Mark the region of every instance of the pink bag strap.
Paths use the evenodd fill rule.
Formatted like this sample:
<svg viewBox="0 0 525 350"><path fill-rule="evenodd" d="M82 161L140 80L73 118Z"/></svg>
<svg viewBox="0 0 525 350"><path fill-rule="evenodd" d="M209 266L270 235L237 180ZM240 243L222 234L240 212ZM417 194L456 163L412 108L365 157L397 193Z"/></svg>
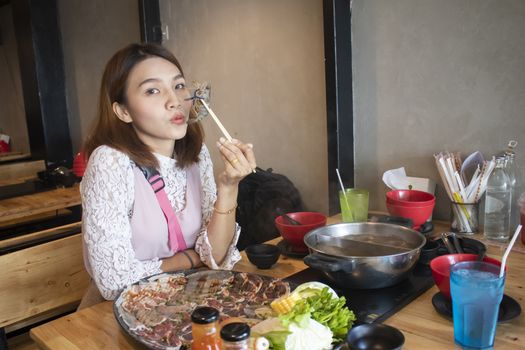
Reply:
<svg viewBox="0 0 525 350"><path fill-rule="evenodd" d="M164 181L159 172L155 169L138 166L140 170L141 170L152 187L161 208L166 219L168 227L169 245L171 250L175 252L187 249L187 246L177 217L164 189L165 185Z"/></svg>

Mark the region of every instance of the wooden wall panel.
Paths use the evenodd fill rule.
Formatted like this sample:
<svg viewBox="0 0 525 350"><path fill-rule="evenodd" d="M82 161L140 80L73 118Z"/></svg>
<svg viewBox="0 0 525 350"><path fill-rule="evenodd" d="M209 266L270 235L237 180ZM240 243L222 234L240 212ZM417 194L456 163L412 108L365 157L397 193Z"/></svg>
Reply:
<svg viewBox="0 0 525 350"><path fill-rule="evenodd" d="M89 277L84 268L82 253L81 234L72 236L12 253L0 256L0 300L0 328L43 313L61 306L79 301L82 297L89 284Z"/></svg>

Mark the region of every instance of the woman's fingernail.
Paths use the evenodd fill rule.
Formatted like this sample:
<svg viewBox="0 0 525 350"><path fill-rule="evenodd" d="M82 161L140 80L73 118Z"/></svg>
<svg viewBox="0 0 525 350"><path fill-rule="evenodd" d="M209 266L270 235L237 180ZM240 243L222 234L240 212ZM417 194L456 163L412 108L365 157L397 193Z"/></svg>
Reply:
<svg viewBox="0 0 525 350"><path fill-rule="evenodd" d="M219 143L223 143L227 140L223 137L220 137L219 141L221 142Z"/></svg>
<svg viewBox="0 0 525 350"><path fill-rule="evenodd" d="M223 145L219 142L216 142L217 147L221 148L220 147Z"/></svg>
<svg viewBox="0 0 525 350"><path fill-rule="evenodd" d="M253 144L249 143L246 145L250 148L253 148Z"/></svg>

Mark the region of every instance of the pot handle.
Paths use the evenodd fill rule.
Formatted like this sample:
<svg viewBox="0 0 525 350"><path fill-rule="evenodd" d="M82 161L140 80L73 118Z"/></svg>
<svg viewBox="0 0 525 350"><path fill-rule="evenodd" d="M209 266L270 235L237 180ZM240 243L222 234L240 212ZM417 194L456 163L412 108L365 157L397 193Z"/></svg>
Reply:
<svg viewBox="0 0 525 350"><path fill-rule="evenodd" d="M322 271L329 272L346 271L347 269L352 263L351 261L344 261L343 259L334 257L324 256L317 254L310 254L303 258L305 264L311 267Z"/></svg>

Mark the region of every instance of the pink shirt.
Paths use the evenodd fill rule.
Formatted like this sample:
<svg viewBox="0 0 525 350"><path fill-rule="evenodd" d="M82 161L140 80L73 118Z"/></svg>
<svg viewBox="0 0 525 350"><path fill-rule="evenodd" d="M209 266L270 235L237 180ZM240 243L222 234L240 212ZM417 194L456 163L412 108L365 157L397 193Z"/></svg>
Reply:
<svg viewBox="0 0 525 350"><path fill-rule="evenodd" d="M133 208L133 214L131 219L132 239L132 244L138 260L147 260L155 258L164 258L172 256L174 252L170 251L168 241L168 229L166 219L151 186L140 169L134 167L135 198ZM198 166L195 163L186 170L187 177L186 204L182 211L175 213L179 222L186 244L188 248L193 248L201 227L201 186Z"/></svg>

